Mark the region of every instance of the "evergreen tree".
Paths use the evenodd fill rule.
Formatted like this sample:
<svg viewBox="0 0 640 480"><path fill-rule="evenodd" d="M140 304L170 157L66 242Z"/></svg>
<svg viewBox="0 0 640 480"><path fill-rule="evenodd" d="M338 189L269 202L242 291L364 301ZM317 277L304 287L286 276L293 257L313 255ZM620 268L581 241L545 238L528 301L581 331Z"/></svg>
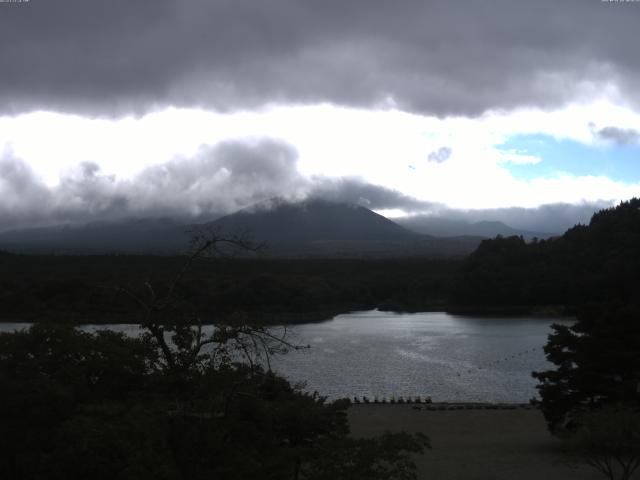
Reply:
<svg viewBox="0 0 640 480"><path fill-rule="evenodd" d="M552 432L564 426L571 426L571 420L585 410L594 409L606 404L621 403L640 406L640 309L636 305L613 304L585 306L579 314L576 322L572 326L554 325L545 350L548 360L556 365L556 369L542 372L534 372L533 376L540 381L538 388L542 398L541 407Z"/></svg>

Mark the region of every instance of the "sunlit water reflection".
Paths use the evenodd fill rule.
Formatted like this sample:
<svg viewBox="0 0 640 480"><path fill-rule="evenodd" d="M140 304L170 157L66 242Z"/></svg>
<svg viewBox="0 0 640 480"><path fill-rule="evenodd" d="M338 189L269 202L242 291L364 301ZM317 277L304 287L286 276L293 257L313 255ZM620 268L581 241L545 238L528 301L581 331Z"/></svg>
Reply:
<svg viewBox="0 0 640 480"><path fill-rule="evenodd" d="M570 323L566 320L537 317L500 318L490 317L463 317L440 313L395 314L389 312L369 311L340 315L328 322L298 326L293 331L293 338L300 344L310 344L311 349L293 352L274 360L275 368L293 381L306 380L307 388L332 397L353 396L383 397L429 395L436 401L525 402L537 395L536 382L531 376L531 371L548 369L551 365L546 361L542 348L546 342L551 323Z"/></svg>
<svg viewBox="0 0 640 480"><path fill-rule="evenodd" d="M306 382L306 389L334 398L359 396L378 397L430 395L435 401L525 402L537 395L531 371L549 369L542 350L552 323L570 323L569 321L542 317L526 317L508 318L455 316L444 313L397 314L388 312L368 311L340 315L327 322L300 325L289 328L289 340L299 344L309 344L310 348L275 357L272 361L273 368L294 382ZM140 333L136 325L119 325L105 326L87 325L82 327L86 331L108 328L134 335ZM24 328L26 324L0 324L0 332Z"/></svg>

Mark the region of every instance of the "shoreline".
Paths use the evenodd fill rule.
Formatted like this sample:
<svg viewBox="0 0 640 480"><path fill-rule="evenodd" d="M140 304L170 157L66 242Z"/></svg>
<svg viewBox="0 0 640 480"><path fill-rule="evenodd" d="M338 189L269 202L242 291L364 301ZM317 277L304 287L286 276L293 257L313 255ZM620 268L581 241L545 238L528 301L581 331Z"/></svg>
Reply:
<svg viewBox="0 0 640 480"><path fill-rule="evenodd" d="M266 326L283 326L326 322L332 320L336 316L368 311L375 311L397 315L427 313L442 313L453 316L470 317L523 317L536 316L563 319L572 318L572 307L555 306L485 307L467 307L445 306L441 305L419 309L395 309L390 306L381 305L373 308L360 307L341 309L337 308L318 311L296 312L227 312L213 313L209 312L201 315L205 318L214 318L227 319L238 315L252 319L255 324ZM49 323L81 325L109 325L128 324L135 325L139 324L140 315L134 312L120 313L96 313L79 314L75 312L57 312L51 315L45 316L37 314L27 314L17 318L0 316L0 324L7 323ZM201 325L215 325L215 321L203 321Z"/></svg>
<svg viewBox="0 0 640 480"><path fill-rule="evenodd" d="M539 410L539 406L531 403L517 402L490 402L440 401L436 402L414 401L397 401L393 402L387 401L358 401L354 402L352 399L348 399L352 408L355 406L361 407L374 406L403 406L412 408L414 410L437 411L474 410Z"/></svg>

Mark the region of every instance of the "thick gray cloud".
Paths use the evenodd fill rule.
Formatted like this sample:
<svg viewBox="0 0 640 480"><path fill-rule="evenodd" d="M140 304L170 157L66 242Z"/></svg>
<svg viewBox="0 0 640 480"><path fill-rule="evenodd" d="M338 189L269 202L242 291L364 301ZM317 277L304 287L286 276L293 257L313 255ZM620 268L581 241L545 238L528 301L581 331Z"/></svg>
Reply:
<svg viewBox="0 0 640 480"><path fill-rule="evenodd" d="M399 209L407 212L418 212L427 210L440 205L430 202L421 201L397 191L380 186L366 183L356 178L314 178L312 187L308 196L314 198L320 198L332 201L358 204L373 210Z"/></svg>
<svg viewBox="0 0 640 480"><path fill-rule="evenodd" d="M96 163L83 163L54 187L46 186L24 162L7 152L0 158L0 231L46 225L86 223L92 221L108 221L133 218L166 218L186 222L208 221L256 203L275 198L293 201L309 198L319 198L340 202L356 203L375 210L396 209L418 214L428 213L429 218L469 222L486 220L503 222L514 228L559 234L576 223L587 223L594 211L611 205L610 201L579 205L561 204L545 205L535 209L515 208L477 210L456 210L437 203L422 201L385 187L366 183L357 178L303 177L297 169L297 153L290 145L269 139L251 140L227 142L214 147L203 147L193 158L182 158L147 168L133 179L125 180L103 174Z"/></svg>
<svg viewBox="0 0 640 480"><path fill-rule="evenodd" d="M163 165L149 168L124 187L135 204L135 210L173 216L184 214L192 216L216 215L230 212L273 196L299 197L308 188L307 182L296 169L297 153L290 145L270 140L249 142L228 142L213 148L204 148L192 159L178 159Z"/></svg>
<svg viewBox="0 0 640 480"><path fill-rule="evenodd" d="M623 145L634 144L640 143L640 131L633 129L628 129L609 126L596 131L596 134L599 138Z"/></svg>
<svg viewBox="0 0 640 480"><path fill-rule="evenodd" d="M316 1L312 0L154 0L34 0L24 3L0 3L0 63L3 67L3 79L0 85L0 110L6 113L44 108L95 114L139 113L165 105L194 106L228 110L272 102L329 102L361 106L393 104L408 110L440 114L476 114L492 109L529 105L553 107L579 96L598 94L604 85L613 85L638 106L637 80L640 69L636 32L640 17L640 9L636 3L565 0L466 2L407 0Z"/></svg>
<svg viewBox="0 0 640 480"><path fill-rule="evenodd" d="M270 140L247 142L226 142L214 148L204 148L192 158L174 160L165 164L147 168L132 180L121 180L109 175L101 174L99 165L84 162L74 173L64 177L58 186L49 187L36 177L25 163L7 153L0 161L0 230L60 223L80 223L97 220L104 221L136 217L170 217L178 219L211 219L273 196L297 198L310 188L308 182L296 170L297 153L288 145Z"/></svg>
<svg viewBox="0 0 640 480"><path fill-rule="evenodd" d="M226 142L214 147L204 147L192 158L179 158L164 164L149 167L131 180L121 180L111 175L102 174L96 163L83 163L71 174L63 177L59 185L52 187L45 185L24 162L7 152L0 161L0 231L18 228L66 223L82 223L92 221L106 221L130 218L148 218L168 217L180 221L206 221L274 197L293 201L308 198L322 198L340 202L358 203L373 209L397 208L409 211L422 211L434 205L383 187L365 183L355 178L338 179L323 177L305 178L297 171L297 153L289 144L267 139Z"/></svg>
<svg viewBox="0 0 640 480"><path fill-rule="evenodd" d="M46 206L51 206L51 197L50 192L36 177L32 171L26 164L12 156L8 151L0 159L0 230L8 226L19 225L23 222L29 222L39 215L34 212Z"/></svg>

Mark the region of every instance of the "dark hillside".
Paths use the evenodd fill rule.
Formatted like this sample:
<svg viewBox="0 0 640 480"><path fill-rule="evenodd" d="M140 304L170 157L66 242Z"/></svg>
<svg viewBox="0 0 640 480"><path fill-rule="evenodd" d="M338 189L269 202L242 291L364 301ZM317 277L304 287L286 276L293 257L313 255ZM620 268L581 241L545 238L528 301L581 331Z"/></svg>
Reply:
<svg viewBox="0 0 640 480"><path fill-rule="evenodd" d="M0 248L22 253L57 254L105 254L124 253L131 254L172 255L184 253L193 231L211 231L228 236L237 235L248 236L257 242L266 243L265 255L272 257L301 258L393 258L403 257L459 258L470 253L477 247L481 237L466 237L438 238L411 232L371 210L354 204L312 200L292 204L281 200L270 200L213 221L201 224L187 224L168 219L133 219L110 222L96 222L83 225L66 225L11 231L0 233Z"/></svg>
<svg viewBox="0 0 640 480"><path fill-rule="evenodd" d="M269 243L282 245L312 242L333 241L393 241L414 239L418 236L388 219L366 208L354 204L338 203L320 200L310 200L299 203L290 203L273 201L237 212L210 223L209 227L230 233L246 231L253 237Z"/></svg>
<svg viewBox="0 0 640 480"><path fill-rule="evenodd" d="M460 262L418 259L360 260L256 259L203 259L194 265L179 287L179 297L210 317L235 312L243 312L259 320L295 322L329 318L334 313L371 308L409 310L444 309L452 277ZM185 261L185 257L117 255L87 256L21 255L0 254L0 321L15 320L58 320L73 322L138 322L138 306L116 288L122 285L145 296L144 282L150 280L158 292L167 287Z"/></svg>
<svg viewBox="0 0 640 480"><path fill-rule="evenodd" d="M482 242L479 247L464 263L456 282L455 302L462 305L578 305L591 301L619 301L625 303L635 301L640 280L640 199L634 198L615 207L595 213L588 226L577 225L558 238L527 243L520 237L500 237Z"/></svg>
<svg viewBox="0 0 640 480"><path fill-rule="evenodd" d="M486 221L470 222L463 220L451 219L444 217L434 217L427 215L416 215L403 218L393 219L400 225L410 230L423 234L441 237L464 236L477 236L487 238L493 238L498 235L507 236L522 236L525 240L548 238L555 235L548 232L538 232L513 228L503 222L497 221Z"/></svg>
<svg viewBox="0 0 640 480"><path fill-rule="evenodd" d="M111 222L94 222L84 225L65 225L17 230L0 233L0 248L10 249L13 251L47 253L111 253L115 252L128 253L176 253L184 250L189 241L189 225L183 225L168 219L130 219Z"/></svg>

